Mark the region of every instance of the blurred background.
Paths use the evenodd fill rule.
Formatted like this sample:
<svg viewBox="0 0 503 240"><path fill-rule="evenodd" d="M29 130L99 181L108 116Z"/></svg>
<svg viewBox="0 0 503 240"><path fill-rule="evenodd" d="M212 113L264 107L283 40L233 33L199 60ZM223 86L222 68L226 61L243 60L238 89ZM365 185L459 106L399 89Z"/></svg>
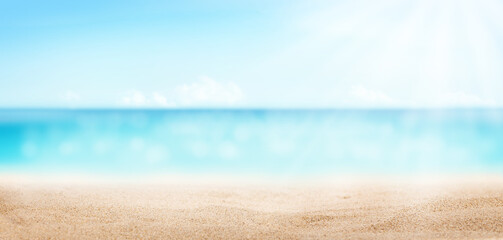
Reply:
<svg viewBox="0 0 503 240"><path fill-rule="evenodd" d="M198 173L300 176L350 174L428 174L443 173L454 174L503 173L503 112L498 110L445 110L441 111L423 110L5 110L0 112L0 164L3 171L44 173L121 174L160 174L169 173L192 174Z"/></svg>
<svg viewBox="0 0 503 240"><path fill-rule="evenodd" d="M2 0L0 6L0 170L4 172L64 172L137 174L152 173L223 173L278 174L391 173L501 173L503 164L503 80L503 2L495 0L478 1L464 0L387 0L383 1L359 0L228 1L224 0L162 1L158 0L124 1Z"/></svg>

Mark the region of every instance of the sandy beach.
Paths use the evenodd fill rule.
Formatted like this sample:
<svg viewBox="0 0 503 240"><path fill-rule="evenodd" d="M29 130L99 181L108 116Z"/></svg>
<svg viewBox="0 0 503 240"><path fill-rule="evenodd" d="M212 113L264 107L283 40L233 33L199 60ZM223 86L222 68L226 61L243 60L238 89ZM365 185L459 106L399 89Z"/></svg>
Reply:
<svg viewBox="0 0 503 240"><path fill-rule="evenodd" d="M128 182L100 180L90 181L49 181L45 178L33 178L6 176L0 178L0 239L339 239L343 238L366 239L432 239L503 238L503 180L499 177L413 178L398 178L394 179L372 178L347 180L342 178L332 181L263 182L186 180L175 178L163 181Z"/></svg>

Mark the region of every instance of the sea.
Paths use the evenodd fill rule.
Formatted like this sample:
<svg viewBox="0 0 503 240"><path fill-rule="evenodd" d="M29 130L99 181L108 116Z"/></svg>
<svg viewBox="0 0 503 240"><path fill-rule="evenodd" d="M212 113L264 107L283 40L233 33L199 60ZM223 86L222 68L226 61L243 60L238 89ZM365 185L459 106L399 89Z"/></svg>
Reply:
<svg viewBox="0 0 503 240"><path fill-rule="evenodd" d="M106 109L4 109L0 111L0 172L110 174L233 174L288 175L391 174L441 173L456 174L474 173L487 174L503 174L503 109L441 109L411 110L404 109L384 110L347 109L341 110L321 109Z"/></svg>

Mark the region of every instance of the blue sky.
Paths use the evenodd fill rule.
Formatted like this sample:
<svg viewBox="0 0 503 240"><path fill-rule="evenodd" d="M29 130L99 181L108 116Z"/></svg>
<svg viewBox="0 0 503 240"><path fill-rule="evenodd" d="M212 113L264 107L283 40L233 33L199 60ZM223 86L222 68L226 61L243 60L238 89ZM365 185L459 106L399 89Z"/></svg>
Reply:
<svg viewBox="0 0 503 240"><path fill-rule="evenodd" d="M0 107L126 107L167 108L216 107L347 108L502 107L503 100L503 2L495 0L480 1L458 0L433 1L394 0L380 1L361 0L327 1L148 1L68 1L2 0L0 6Z"/></svg>

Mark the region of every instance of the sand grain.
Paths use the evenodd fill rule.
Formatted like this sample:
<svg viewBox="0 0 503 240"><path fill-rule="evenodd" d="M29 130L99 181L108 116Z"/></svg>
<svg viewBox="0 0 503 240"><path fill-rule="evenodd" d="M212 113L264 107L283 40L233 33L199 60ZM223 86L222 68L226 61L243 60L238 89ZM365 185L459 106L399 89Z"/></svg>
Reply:
<svg viewBox="0 0 503 240"><path fill-rule="evenodd" d="M94 184L19 183L11 181L0 181L0 239L303 239L326 239L349 238L363 239L422 238L503 238L503 181L493 179L485 181L441 182L418 183L414 182L362 183L350 183L287 185L251 184L247 185L162 183L158 184Z"/></svg>

